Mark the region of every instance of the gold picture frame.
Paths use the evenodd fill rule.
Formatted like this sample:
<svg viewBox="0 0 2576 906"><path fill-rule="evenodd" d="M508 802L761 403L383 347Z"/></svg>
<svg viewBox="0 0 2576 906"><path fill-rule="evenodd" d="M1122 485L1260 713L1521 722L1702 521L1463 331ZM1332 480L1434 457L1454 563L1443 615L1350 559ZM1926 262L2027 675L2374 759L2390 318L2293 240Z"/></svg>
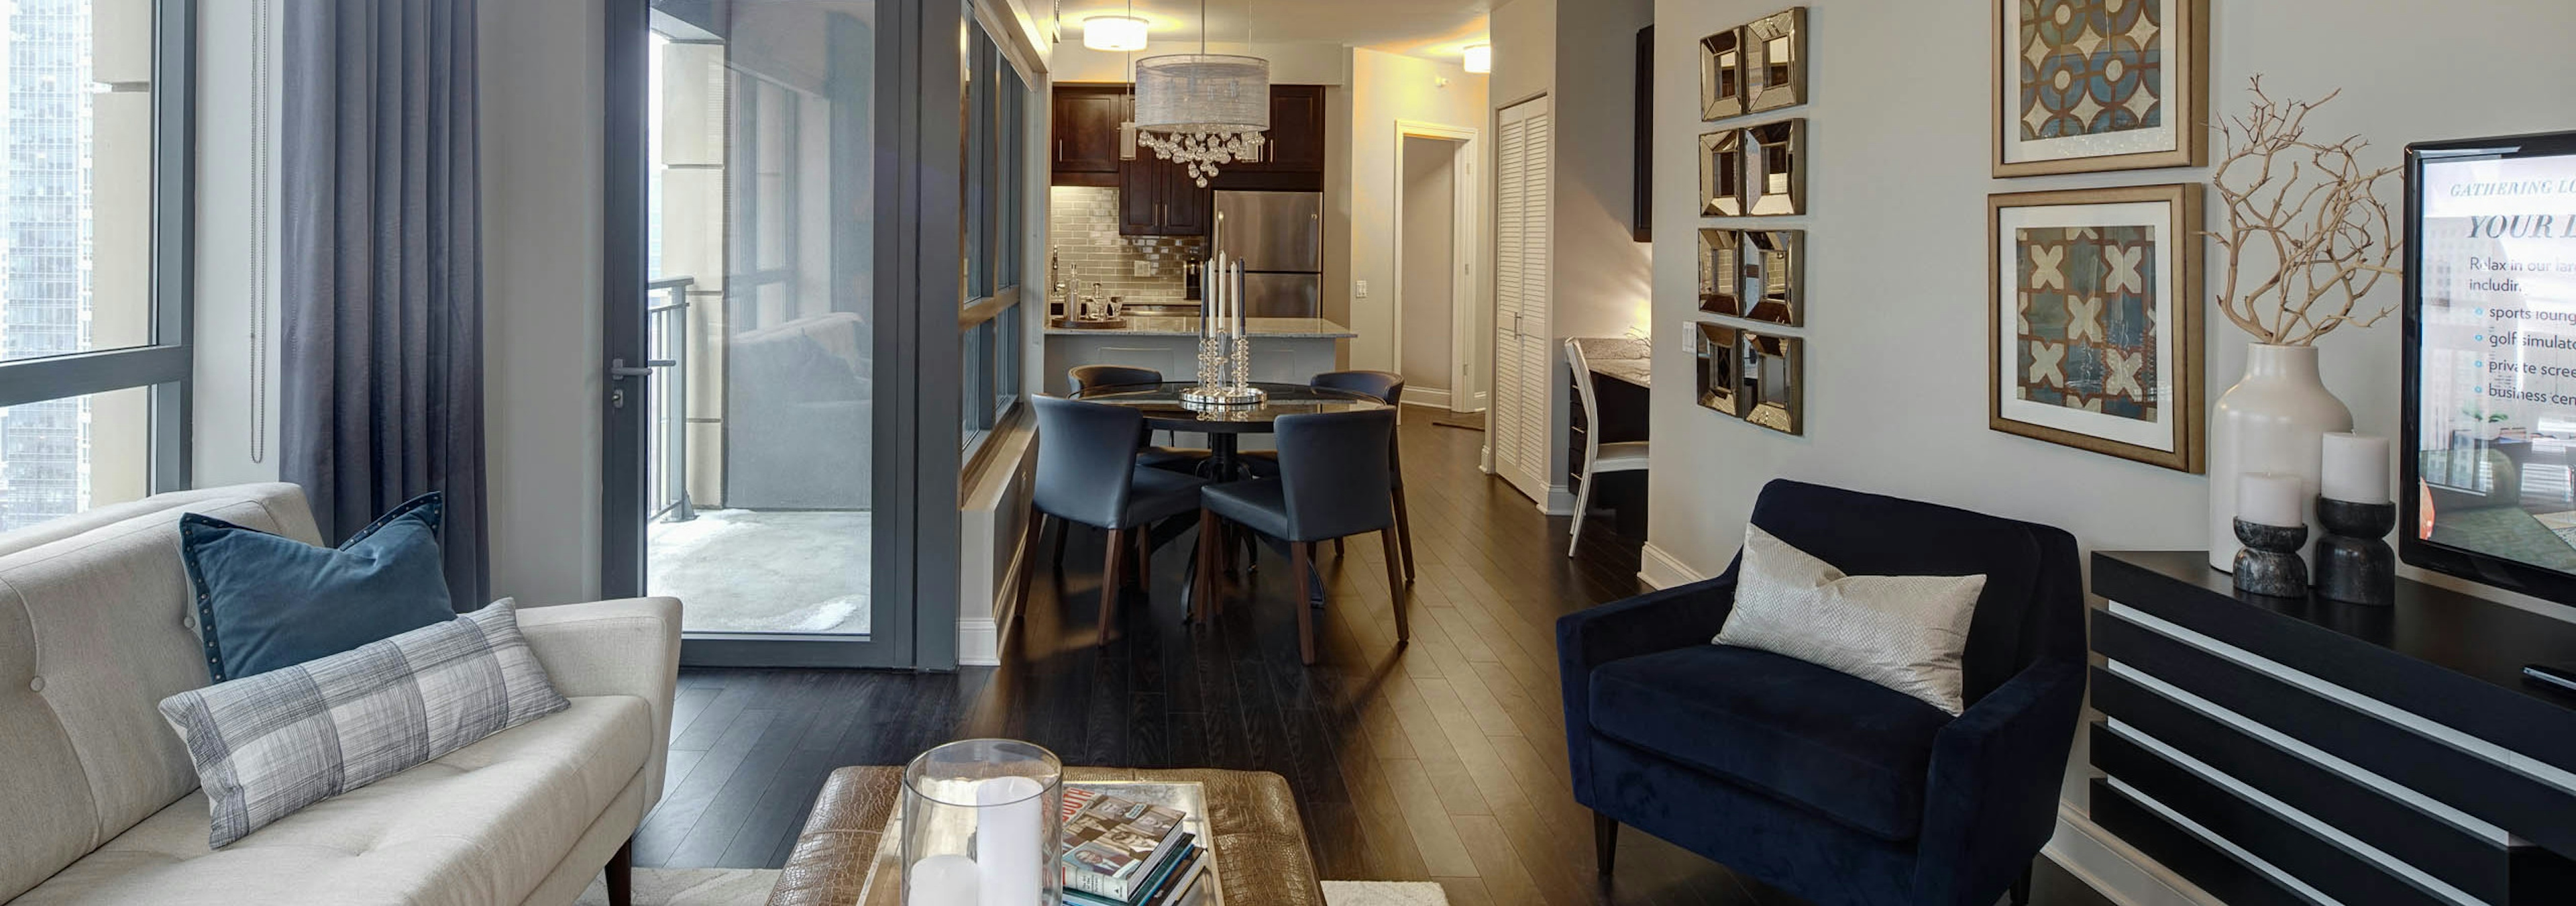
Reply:
<svg viewBox="0 0 2576 906"><path fill-rule="evenodd" d="M1744 127L1741 158L1744 169L1742 210L1748 216L1792 216L1806 213L1806 119L1794 118Z"/></svg>
<svg viewBox="0 0 2576 906"><path fill-rule="evenodd" d="M1992 175L1997 178L2205 165L2208 159L2209 0L2078 0L2052 7L2070 22L2024 22L2021 13L2040 9L2024 0L1995 0L1992 28ZM2100 35L2097 24L2113 33Z"/></svg>
<svg viewBox="0 0 2576 906"><path fill-rule="evenodd" d="M1741 417L1742 361L1739 329L1716 323L1697 322L1695 380L1698 405L1729 416Z"/></svg>
<svg viewBox="0 0 2576 906"><path fill-rule="evenodd" d="M1744 77L1745 29L1741 26L1719 31L1703 37L1699 43L1702 113L1703 121L1712 121L1741 115L1747 112Z"/></svg>
<svg viewBox="0 0 2576 906"><path fill-rule="evenodd" d="M1701 228L1698 232L1697 252L1698 272L1698 309L1706 313L1725 316L1743 316L1751 307L1746 304L1744 292L1746 268L1741 232L1733 229Z"/></svg>
<svg viewBox="0 0 2576 906"><path fill-rule="evenodd" d="M1991 430L2196 474L2206 471L2206 441L2203 382L2203 186L2192 183L2001 194L1989 196L1988 399Z"/></svg>
<svg viewBox="0 0 2576 906"><path fill-rule="evenodd" d="M1745 409L1744 419L1749 423L1791 435L1803 434L1803 338L1741 330L1742 355L1741 374L1742 384L1741 399Z"/></svg>

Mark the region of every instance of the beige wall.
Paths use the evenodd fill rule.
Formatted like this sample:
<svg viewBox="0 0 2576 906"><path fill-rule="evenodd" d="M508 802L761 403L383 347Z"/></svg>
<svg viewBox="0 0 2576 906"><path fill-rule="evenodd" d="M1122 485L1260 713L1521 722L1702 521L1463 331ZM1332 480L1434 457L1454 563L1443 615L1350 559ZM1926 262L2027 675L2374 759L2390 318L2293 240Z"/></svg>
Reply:
<svg viewBox="0 0 2576 906"><path fill-rule="evenodd" d="M1687 325L1694 312L1698 116L1695 40L1703 34L1778 10L1771 0L1659 0L1657 45L1654 459L1647 573L1662 582L1719 572L1736 552L1752 502L1764 483L1779 476L1922 499L2057 525L2091 549L2193 549L2205 546L2206 479L1987 430L1985 196L2001 192L2206 180L2205 168L1997 180L1989 175L1990 9L1963 14L1955 5L1809 0L1811 104L1789 112L1810 121L1809 216L1770 221L1808 231L1804 437L1785 436L1696 407ZM2309 121L2316 135L2369 137L2368 163L2390 166L2408 141L2566 129L2564 86L2576 82L2576 59L2558 51L2561 36L2576 32L2576 6L2557 0L2464 0L2444 6L2443 21L2514 23L2511 29L2485 33L2473 55L2437 65L2386 66L2424 53L2427 18L2408 0L2277 0L2213 4L2212 96L2220 113L2242 112L2245 79L2260 71L2275 96L2313 98L2340 87L2343 96ZM2393 322L2367 331L2341 331L2322 342L2324 382L2351 407L2360 432L2394 437L2399 422L2399 332ZM2213 398L2241 375L2247 342L2223 323L2207 330L2206 397ZM2395 303L2400 287L2386 281L2374 302Z"/></svg>
<svg viewBox="0 0 2576 906"><path fill-rule="evenodd" d="M599 592L601 461L600 403L605 392L601 360L603 43L598 31L603 0L564 0L560 2L485 4L478 27L482 115L487 473L493 591L534 605L594 599Z"/></svg>
<svg viewBox="0 0 2576 906"><path fill-rule="evenodd" d="M1349 367L1391 370L1395 364L1397 303L1402 294L1394 270L1394 250L1399 234L1394 202L1402 182L1395 162L1400 121L1482 131L1487 120L1486 77L1467 74L1459 65L1355 48L1351 53L1351 106L1347 123L1350 157L1348 192L1328 194L1327 207L1346 205L1348 266L1344 289L1350 293L1348 326L1360 335L1351 341ZM1360 280L1370 284L1370 296L1361 299L1355 289Z"/></svg>
<svg viewBox="0 0 2576 906"><path fill-rule="evenodd" d="M1462 303L1454 296L1458 278L1457 179L1461 143L1443 139L1406 136L1401 147L1403 183L1399 302L1401 325L1399 372L1405 376L1408 398L1436 395L1436 400L1446 400L1451 389L1455 309Z"/></svg>

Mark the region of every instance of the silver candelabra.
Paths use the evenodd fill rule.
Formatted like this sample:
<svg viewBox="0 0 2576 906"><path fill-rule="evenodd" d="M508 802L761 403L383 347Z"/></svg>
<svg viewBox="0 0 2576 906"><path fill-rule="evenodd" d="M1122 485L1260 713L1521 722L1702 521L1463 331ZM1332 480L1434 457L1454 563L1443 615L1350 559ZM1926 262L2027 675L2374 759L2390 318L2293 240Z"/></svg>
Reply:
<svg viewBox="0 0 2576 906"><path fill-rule="evenodd" d="M1251 344L1242 307L1244 269L1240 261L1231 261L1220 251L1203 295L1196 385L1181 392L1182 402L1193 407L1221 407L1258 405L1266 400L1266 393L1249 385Z"/></svg>

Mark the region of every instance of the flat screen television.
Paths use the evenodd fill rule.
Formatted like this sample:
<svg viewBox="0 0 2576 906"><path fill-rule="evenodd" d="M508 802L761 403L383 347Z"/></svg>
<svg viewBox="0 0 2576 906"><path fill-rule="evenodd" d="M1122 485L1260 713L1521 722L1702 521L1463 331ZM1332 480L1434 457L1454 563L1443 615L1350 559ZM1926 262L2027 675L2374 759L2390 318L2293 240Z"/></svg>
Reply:
<svg viewBox="0 0 2576 906"><path fill-rule="evenodd" d="M2403 284L2403 420L2401 444L2400 554L2407 563L2565 604L2576 604L2576 132L2414 144L2405 152L2408 246Z"/></svg>

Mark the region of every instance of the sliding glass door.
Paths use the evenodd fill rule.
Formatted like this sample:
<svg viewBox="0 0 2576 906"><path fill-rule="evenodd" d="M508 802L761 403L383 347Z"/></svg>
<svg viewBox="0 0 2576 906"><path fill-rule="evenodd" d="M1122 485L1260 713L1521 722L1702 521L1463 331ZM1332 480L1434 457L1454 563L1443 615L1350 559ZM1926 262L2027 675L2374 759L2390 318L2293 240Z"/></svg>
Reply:
<svg viewBox="0 0 2576 906"><path fill-rule="evenodd" d="M1021 373L1019 285L1027 254L1026 174L1031 165L1029 74L1005 56L969 0L613 0L609 13L606 227L603 588L611 594L669 595L684 601L684 662L768 666L954 667L959 583L960 466L1016 405Z"/></svg>

